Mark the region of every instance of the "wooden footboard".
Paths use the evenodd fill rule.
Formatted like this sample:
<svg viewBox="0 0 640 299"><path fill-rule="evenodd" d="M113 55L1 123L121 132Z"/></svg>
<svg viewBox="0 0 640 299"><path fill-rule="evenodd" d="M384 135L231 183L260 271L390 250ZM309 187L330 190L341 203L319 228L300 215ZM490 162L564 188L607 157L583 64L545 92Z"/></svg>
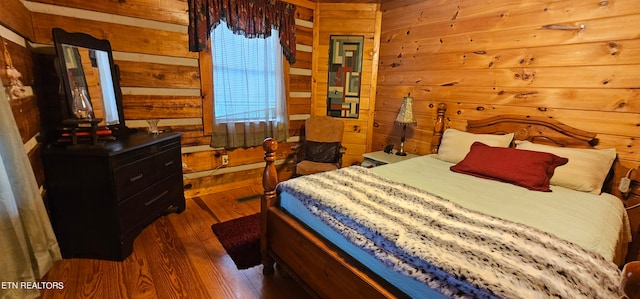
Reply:
<svg viewBox="0 0 640 299"><path fill-rule="evenodd" d="M274 263L276 263L306 288L308 292L321 298L396 298L407 297L403 293L363 267L359 263L307 229L304 225L279 208L277 196L275 190L278 180L275 166L275 152L278 145L274 139L266 139L264 145L266 166L264 171L263 182L265 190L261 202L261 247L264 275L270 275L274 273Z"/></svg>

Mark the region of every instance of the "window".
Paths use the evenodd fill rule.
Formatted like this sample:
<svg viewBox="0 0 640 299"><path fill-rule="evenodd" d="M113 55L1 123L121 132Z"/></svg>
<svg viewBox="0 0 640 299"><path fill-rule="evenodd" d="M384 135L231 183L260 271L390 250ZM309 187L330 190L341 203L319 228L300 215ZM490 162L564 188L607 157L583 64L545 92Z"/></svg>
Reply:
<svg viewBox="0 0 640 299"><path fill-rule="evenodd" d="M210 60L205 58L200 62L210 65L211 74L203 73L203 92L205 96L205 109L210 109L211 115L207 110L204 115L205 131L212 134L211 146L229 148L259 146L266 137L273 137L280 141L285 140L287 132L286 119L287 121L286 104L285 81L282 49L277 30L273 30L270 38L247 38L241 35L233 34L223 21L211 32L210 39L211 47ZM207 108L210 102L211 108Z"/></svg>
<svg viewBox="0 0 640 299"><path fill-rule="evenodd" d="M216 122L248 122L271 121L277 120L278 110L285 105L278 104L284 100L284 89L282 61L282 49L279 42L277 31L272 29L272 36L266 39L258 38L246 38L240 35L236 35L222 23L211 32L211 51L213 67L214 115Z"/></svg>

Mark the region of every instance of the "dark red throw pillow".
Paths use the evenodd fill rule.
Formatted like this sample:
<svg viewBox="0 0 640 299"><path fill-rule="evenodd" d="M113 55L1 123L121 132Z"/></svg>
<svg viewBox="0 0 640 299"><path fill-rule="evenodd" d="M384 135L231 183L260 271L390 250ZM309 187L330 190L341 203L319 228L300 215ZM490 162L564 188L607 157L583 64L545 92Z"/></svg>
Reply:
<svg viewBox="0 0 640 299"><path fill-rule="evenodd" d="M566 164L568 159L548 153L510 148L494 147L478 142L472 144L470 151L463 160L449 168L453 171L478 177L496 180L524 187L530 190L550 192L549 183L556 167Z"/></svg>

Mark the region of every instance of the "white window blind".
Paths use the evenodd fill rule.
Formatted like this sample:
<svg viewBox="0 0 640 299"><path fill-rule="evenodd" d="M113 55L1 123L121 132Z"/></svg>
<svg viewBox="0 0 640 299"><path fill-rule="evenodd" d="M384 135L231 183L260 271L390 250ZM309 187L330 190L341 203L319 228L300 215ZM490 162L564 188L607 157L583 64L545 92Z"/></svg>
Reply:
<svg viewBox="0 0 640 299"><path fill-rule="evenodd" d="M211 33L212 45L214 100L215 118L217 122L237 122L272 121L277 118L278 101L284 101L284 90L282 66L282 51L276 30L272 30L272 36L266 39L258 38L246 38L240 35L236 35L222 23Z"/></svg>

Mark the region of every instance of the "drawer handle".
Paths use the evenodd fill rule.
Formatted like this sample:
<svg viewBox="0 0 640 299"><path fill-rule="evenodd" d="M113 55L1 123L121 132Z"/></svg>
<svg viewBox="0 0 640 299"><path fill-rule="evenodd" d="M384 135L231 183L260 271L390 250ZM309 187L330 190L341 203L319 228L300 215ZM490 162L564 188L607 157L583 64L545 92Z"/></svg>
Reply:
<svg viewBox="0 0 640 299"><path fill-rule="evenodd" d="M130 178L130 182L133 182L138 180L142 178L143 177L143 173L140 173L140 174Z"/></svg>
<svg viewBox="0 0 640 299"><path fill-rule="evenodd" d="M145 206L148 206L152 204L158 200L159 199L163 197L167 194L168 194L168 190L166 190L161 193L161 194L150 200L146 202L145 201Z"/></svg>
<svg viewBox="0 0 640 299"><path fill-rule="evenodd" d="M163 165L166 167L167 167L173 164L175 162L172 160L167 162Z"/></svg>

